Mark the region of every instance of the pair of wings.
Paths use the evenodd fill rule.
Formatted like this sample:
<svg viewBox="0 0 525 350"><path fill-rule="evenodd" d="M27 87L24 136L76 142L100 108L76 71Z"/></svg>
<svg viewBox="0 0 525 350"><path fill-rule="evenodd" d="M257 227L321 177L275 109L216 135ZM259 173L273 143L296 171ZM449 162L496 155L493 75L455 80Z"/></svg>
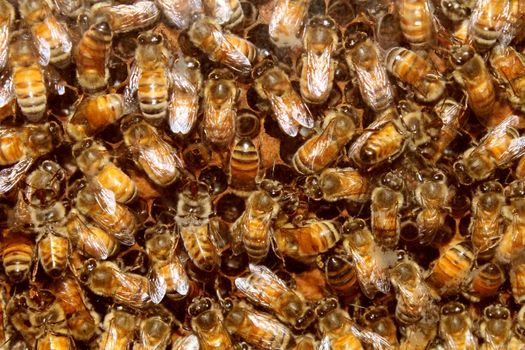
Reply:
<svg viewBox="0 0 525 350"><path fill-rule="evenodd" d="M153 1L140 0L132 4L125 4L115 5L103 4L94 10L94 15L97 21L104 19L108 21L114 33L126 33L138 29L146 27L154 23L159 19L161 12Z"/></svg>
<svg viewBox="0 0 525 350"><path fill-rule="evenodd" d="M169 277L172 281L171 283L175 283L175 291L179 294L183 296L187 295L189 290L189 281L184 267L177 256L173 256L171 261L165 262L158 262L153 265L148 277L150 285L149 286L149 294L153 303L158 304L160 303L168 291L168 284L164 276L165 276L168 271Z"/></svg>

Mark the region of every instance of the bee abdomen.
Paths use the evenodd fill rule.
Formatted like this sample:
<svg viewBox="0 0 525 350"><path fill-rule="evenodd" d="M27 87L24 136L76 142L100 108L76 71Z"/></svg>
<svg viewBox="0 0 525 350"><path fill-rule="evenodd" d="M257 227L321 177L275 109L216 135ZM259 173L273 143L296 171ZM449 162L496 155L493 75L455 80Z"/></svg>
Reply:
<svg viewBox="0 0 525 350"><path fill-rule="evenodd" d="M139 82L138 89L138 97L141 111L146 119L155 120L165 118L168 104L168 85L164 70L157 70L149 72L143 72L142 76Z"/></svg>
<svg viewBox="0 0 525 350"><path fill-rule="evenodd" d="M68 242L67 238L56 236L51 234L39 241L38 246L40 261L44 269L48 275L54 278L59 277L66 268L68 252Z"/></svg>
<svg viewBox="0 0 525 350"><path fill-rule="evenodd" d="M217 264L217 255L214 246L207 236L208 230L201 227L193 227L189 228L185 228L181 230L181 236L183 240L184 246L193 263L200 269L204 271L212 271Z"/></svg>
<svg viewBox="0 0 525 350"><path fill-rule="evenodd" d="M23 114L27 116L30 120L35 121L41 118L45 112L47 101L47 93L42 72L38 66L16 68L13 77L15 94L16 94L18 104Z"/></svg>
<svg viewBox="0 0 525 350"><path fill-rule="evenodd" d="M5 272L10 279L15 283L21 282L26 279L29 273L33 254L33 249L30 244L23 242L13 242L7 245L2 252L3 264Z"/></svg>

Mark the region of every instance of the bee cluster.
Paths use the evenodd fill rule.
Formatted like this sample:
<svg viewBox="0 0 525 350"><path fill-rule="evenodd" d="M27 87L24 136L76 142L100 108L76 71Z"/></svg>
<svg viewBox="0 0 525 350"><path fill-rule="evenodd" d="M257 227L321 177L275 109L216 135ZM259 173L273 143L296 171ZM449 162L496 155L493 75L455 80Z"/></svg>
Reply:
<svg viewBox="0 0 525 350"><path fill-rule="evenodd" d="M414 349L525 349L525 192L525 44L525 0L158 0L110 1L74 0L0 0L0 349Z"/></svg>

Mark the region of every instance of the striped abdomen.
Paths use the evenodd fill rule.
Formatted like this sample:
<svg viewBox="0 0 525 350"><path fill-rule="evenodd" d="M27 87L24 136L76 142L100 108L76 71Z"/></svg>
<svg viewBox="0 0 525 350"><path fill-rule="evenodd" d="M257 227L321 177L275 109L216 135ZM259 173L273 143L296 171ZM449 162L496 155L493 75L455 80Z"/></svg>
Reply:
<svg viewBox="0 0 525 350"><path fill-rule="evenodd" d="M69 249L69 239L52 234L48 234L38 242L38 252L40 262L46 273L51 277L56 278L60 276L66 268Z"/></svg>
<svg viewBox="0 0 525 350"><path fill-rule="evenodd" d="M256 186L255 182L259 172L259 152L251 140L247 138L245 138L238 141L232 150L230 162L230 183L233 188L243 190L254 190Z"/></svg>
<svg viewBox="0 0 525 350"><path fill-rule="evenodd" d="M201 226L190 226L181 228L180 234L187 252L194 264L200 269L204 271L212 271L219 263L219 256L218 256L214 246L210 239L208 225L203 225Z"/></svg>
<svg viewBox="0 0 525 350"><path fill-rule="evenodd" d="M336 293L347 293L358 287L357 273L354 264L347 258L340 256L332 256L327 259L325 271L327 282Z"/></svg>
<svg viewBox="0 0 525 350"><path fill-rule="evenodd" d="M33 254L33 247L30 241L22 238L19 239L15 238L3 246L2 257L4 270L6 274L12 282L17 283L24 281L29 275Z"/></svg>
<svg viewBox="0 0 525 350"><path fill-rule="evenodd" d="M166 117L167 113L168 99L168 91L169 87L168 82L168 78L164 67L158 67L154 69L147 69L142 71L138 84L138 96L140 108L145 118L152 121L158 121Z"/></svg>
<svg viewBox="0 0 525 350"><path fill-rule="evenodd" d="M47 98L47 91L42 70L38 64L33 64L27 67L19 66L13 68L13 81L16 98L19 106L23 114L31 121L37 121L42 118L46 110Z"/></svg>

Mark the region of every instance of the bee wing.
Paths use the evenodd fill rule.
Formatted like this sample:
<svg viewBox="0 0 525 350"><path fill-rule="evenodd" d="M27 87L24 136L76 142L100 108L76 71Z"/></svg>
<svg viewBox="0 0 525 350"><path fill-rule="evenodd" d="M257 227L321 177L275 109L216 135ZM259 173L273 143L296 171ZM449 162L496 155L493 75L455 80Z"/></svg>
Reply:
<svg viewBox="0 0 525 350"><path fill-rule="evenodd" d="M358 78L359 85L362 86L360 90L364 96L362 96L365 101L369 101L371 106L375 111L378 107L377 105L378 94L382 94L389 100L392 102L394 95L386 70L382 64L376 64L371 71L364 68L359 64L354 63L353 67Z"/></svg>
<svg viewBox="0 0 525 350"><path fill-rule="evenodd" d="M314 120L309 111L295 91L292 90L282 95L277 95L271 92L265 91L265 92L268 97L280 126L287 135L294 137L297 135L299 128L299 124L307 128L313 128L314 124ZM294 89L291 86L290 89Z"/></svg>
<svg viewBox="0 0 525 350"><path fill-rule="evenodd" d="M162 11L165 17L169 23L176 26L180 29L186 29L190 24L190 20L193 14L198 13L203 13L203 8L201 0L156 0L155 2Z"/></svg>
<svg viewBox="0 0 525 350"><path fill-rule="evenodd" d="M3 107L10 103L15 97L15 94L13 80L10 69L4 69L0 74L0 107Z"/></svg>
<svg viewBox="0 0 525 350"><path fill-rule="evenodd" d="M250 264L249 267L251 272L251 276L242 278L240 277L235 279L235 284L238 289L249 298L255 302L269 308L275 302L273 292L271 296L267 292L265 287L269 287L272 289L279 289L283 293L287 292L288 288L282 280L274 274L271 270L264 266L260 265ZM256 284L251 281L251 278L255 278L257 282Z"/></svg>
<svg viewBox="0 0 525 350"><path fill-rule="evenodd" d="M121 286L116 288L117 291L115 297L121 300L129 301L133 302L140 298L140 299L144 301L149 299L148 291L144 289L143 279L147 279L142 276L121 271L113 267L112 274L115 281L116 285ZM140 296L136 296L138 291L140 291Z"/></svg>
<svg viewBox="0 0 525 350"><path fill-rule="evenodd" d="M111 6L107 6L101 7L99 11L95 12L95 16L105 16L110 23L112 30L116 33L123 33L142 28L154 23L160 16L160 12L156 4L151 1L138 1L130 5L126 4Z"/></svg>
<svg viewBox="0 0 525 350"><path fill-rule="evenodd" d="M12 189L22 178L34 162L32 158L24 158L10 167L2 169L0 172L0 194L6 193Z"/></svg>
<svg viewBox="0 0 525 350"><path fill-rule="evenodd" d="M278 335L290 334L291 336L291 331L284 325L269 315L263 313L257 312L245 312L246 316L252 324L256 325L259 329L272 330L272 334ZM251 335L255 342L262 345L261 347L270 349L275 346L275 340L266 336L263 334L258 334L255 332Z"/></svg>
<svg viewBox="0 0 525 350"><path fill-rule="evenodd" d="M101 239L96 239L99 237L93 233L82 237L84 238L78 242L77 245L84 245L89 246L92 250L94 249L98 254L97 258L101 260L106 260L109 256L110 252L107 246ZM85 219L80 213L76 213L78 220L74 220L77 232L87 231L92 232L91 228L87 225ZM86 250L85 248L81 250Z"/></svg>
<svg viewBox="0 0 525 350"><path fill-rule="evenodd" d="M378 334L374 332L367 330L356 324L352 320L348 319L351 324L350 328L352 333L363 342L367 343L372 345L373 349L381 350L384 349L391 349L392 345L385 338Z"/></svg>
<svg viewBox="0 0 525 350"><path fill-rule="evenodd" d="M172 350L199 350L200 346L198 338L195 334L191 334L184 337L179 338L174 341L172 348Z"/></svg>
<svg viewBox="0 0 525 350"><path fill-rule="evenodd" d="M332 350L331 339L328 335L327 335L323 337L317 349L320 350Z"/></svg>
<svg viewBox="0 0 525 350"><path fill-rule="evenodd" d="M94 196L100 208L109 214L115 214L117 209L117 203L115 195L112 191L106 188L99 182L97 178L93 178L90 183L90 186L93 190Z"/></svg>
<svg viewBox="0 0 525 350"><path fill-rule="evenodd" d="M229 41L227 39L221 31L214 29L211 34L213 37L213 42L216 43L218 48L220 59L217 56L215 59L228 66L239 73L245 75L250 73L252 68L251 63L247 57L242 53ZM215 56L214 54L211 56Z"/></svg>
<svg viewBox="0 0 525 350"><path fill-rule="evenodd" d="M125 101L129 101L131 105L131 101L135 101L136 104L136 99L135 95L136 95L138 89L138 85L141 73L140 69L136 63L134 63L131 68L129 79L128 83L124 89L124 97Z"/></svg>
<svg viewBox="0 0 525 350"><path fill-rule="evenodd" d="M59 42L61 47L61 51L65 53L70 53L73 45L69 34L60 22L53 16L48 16L44 22L49 30L49 38L45 38L42 36L34 35L39 54L39 63L43 66L47 66L51 57L51 53L50 40Z"/></svg>
<svg viewBox="0 0 525 350"><path fill-rule="evenodd" d="M8 58L8 47L10 32L10 21L4 20L4 22L0 24L0 70L3 70L6 65Z"/></svg>
<svg viewBox="0 0 525 350"><path fill-rule="evenodd" d="M233 224L230 231L231 237L231 244L232 252L236 255L241 254L243 250L242 245L243 233L246 232L246 214L242 214Z"/></svg>
<svg viewBox="0 0 525 350"><path fill-rule="evenodd" d="M152 301L155 304L159 304L164 297L167 291L167 284L164 278L157 270L158 267L156 263L151 270L148 277L149 283L149 287L148 291Z"/></svg>
<svg viewBox="0 0 525 350"><path fill-rule="evenodd" d="M498 160L497 165L499 167L504 167L510 165L510 163L519 158L525 155L525 135L517 138L513 139L506 151L502 153Z"/></svg>
<svg viewBox="0 0 525 350"><path fill-rule="evenodd" d="M307 79L306 83L309 91L311 91L314 95L319 96L323 94L324 92L329 90L330 78L330 70L332 66L331 53L332 55L332 46L330 45L325 47L321 54L316 54L313 49L307 50L306 62L306 66L310 68L307 75Z"/></svg>
<svg viewBox="0 0 525 350"><path fill-rule="evenodd" d="M142 159L147 162L152 172L159 177L164 177L165 172L173 173L176 170L172 167L184 168L184 164L173 148L158 137L157 147L137 147L139 153Z"/></svg>
<svg viewBox="0 0 525 350"><path fill-rule="evenodd" d="M200 81L196 84L191 81L188 69L183 60L177 60L171 72L172 94L171 101L169 107L169 124L172 132L177 133L187 134L196 122L199 104Z"/></svg>
<svg viewBox="0 0 525 350"><path fill-rule="evenodd" d="M493 25L496 31L507 32L511 24L511 20L508 20L510 13L510 1L496 2L492 0L479 0L475 6L469 21L469 39L472 40L473 33L476 31L475 27L481 16L490 16L490 18L484 20L483 22L487 21L491 24L488 25ZM497 5L501 3L505 6L500 10Z"/></svg>

